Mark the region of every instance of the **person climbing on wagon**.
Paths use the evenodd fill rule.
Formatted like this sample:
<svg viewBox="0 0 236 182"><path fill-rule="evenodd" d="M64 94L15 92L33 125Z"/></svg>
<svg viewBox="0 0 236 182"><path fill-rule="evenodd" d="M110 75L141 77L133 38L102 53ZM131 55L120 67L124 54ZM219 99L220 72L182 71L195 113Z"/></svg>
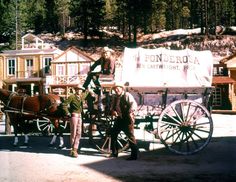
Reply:
<svg viewBox="0 0 236 182"><path fill-rule="evenodd" d="M64 113L66 117L70 118L70 141L71 147L70 156L73 157L77 158L78 156L78 150L81 136L82 124L82 117L81 115L83 107L83 104L89 92L90 91L85 91L85 89L79 85L80 86L75 87L75 93L70 95L62 104L62 108Z"/></svg>
<svg viewBox="0 0 236 182"><path fill-rule="evenodd" d="M101 86L99 80L101 78L110 78L114 79L115 67L115 61L113 56L114 50L111 49L107 47L104 47L102 53L101 58L96 61L95 62L91 67L86 79L83 85L84 88L87 89L92 80L95 86L94 93L96 93L98 96L98 110L101 111L103 110L102 99L102 93ZM89 97L88 98L89 111L94 109L90 107L93 107L93 98L90 98L93 96ZM101 70L99 71L95 71L95 69L99 66L101 66Z"/></svg>
<svg viewBox="0 0 236 182"><path fill-rule="evenodd" d="M97 89L96 88L95 93L99 93L100 86L101 86L99 81L99 77L101 76L108 77L114 77L115 69L115 61L113 57L114 50L111 49L107 47L104 47L103 49L101 58L96 61L95 62L91 67L86 79L83 85L83 86L86 90L92 79ZM101 70L97 72L93 72L99 65L101 66Z"/></svg>
<svg viewBox="0 0 236 182"><path fill-rule="evenodd" d="M115 87L114 85L113 89L115 92L115 96L111 104L111 115L116 117L116 119L113 126L111 130L111 147L112 153L109 157L118 157L117 138L119 133L122 131L124 132L128 139L129 144L131 149L131 156L126 160L137 160L138 158L138 152L139 152L138 148L134 134L135 112L137 108L137 104L134 98L129 92L125 91L125 87L123 83L115 83Z"/></svg>

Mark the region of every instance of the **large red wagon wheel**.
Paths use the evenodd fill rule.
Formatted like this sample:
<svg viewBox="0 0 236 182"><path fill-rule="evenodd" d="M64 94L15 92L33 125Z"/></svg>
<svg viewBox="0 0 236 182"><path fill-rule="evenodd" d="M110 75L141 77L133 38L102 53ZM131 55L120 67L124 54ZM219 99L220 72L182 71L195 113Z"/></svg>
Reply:
<svg viewBox="0 0 236 182"><path fill-rule="evenodd" d="M162 112L159 118L158 123L158 134L163 144L171 151L175 153L180 154L186 155L195 153L201 150L208 145L212 136L213 132L213 122L211 116L208 110L201 104L191 100L177 100L172 103L165 108Z"/></svg>

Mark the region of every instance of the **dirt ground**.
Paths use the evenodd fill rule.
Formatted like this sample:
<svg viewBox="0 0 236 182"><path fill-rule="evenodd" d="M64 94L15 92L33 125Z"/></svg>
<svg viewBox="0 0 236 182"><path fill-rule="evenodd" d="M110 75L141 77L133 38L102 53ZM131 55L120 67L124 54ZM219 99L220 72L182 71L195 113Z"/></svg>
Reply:
<svg viewBox="0 0 236 182"><path fill-rule="evenodd" d="M30 146L26 147L20 146L15 148L11 145L13 140L12 136L3 135L3 131L0 126L0 182L38 182L52 182L56 181L71 182L77 181L82 182L102 182L133 181L137 182L146 181L160 181L164 182L171 181L181 181L186 180L191 182L204 181L220 182L225 181L236 181L236 115L227 115L213 114L214 128L213 138L207 147L196 154L187 156L177 155L170 152L160 143L155 148L151 146L149 142L140 139L148 139L148 135L143 131L139 131L138 143L140 148L140 159L136 161L125 161L130 152L122 153L120 157L116 159L108 159L106 155L99 152L90 144L86 138L81 139L81 153L77 159L68 157L69 149L67 148L61 150L54 148L48 148L47 146L51 138L47 137L34 135L30 137ZM68 145L69 135L65 136L65 144ZM23 137L19 140L23 143Z"/></svg>

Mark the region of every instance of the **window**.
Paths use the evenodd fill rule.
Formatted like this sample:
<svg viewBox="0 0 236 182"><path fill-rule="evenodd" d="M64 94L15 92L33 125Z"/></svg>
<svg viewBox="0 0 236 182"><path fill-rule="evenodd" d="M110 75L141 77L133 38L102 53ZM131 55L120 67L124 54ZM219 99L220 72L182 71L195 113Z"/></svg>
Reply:
<svg viewBox="0 0 236 182"><path fill-rule="evenodd" d="M213 70L213 75L217 75L218 74L217 67L214 67Z"/></svg>
<svg viewBox="0 0 236 182"><path fill-rule="evenodd" d="M226 69L222 67L214 67L213 70L213 75L218 76L216 75L221 75L228 76L226 75L225 74L225 70L227 73L227 69Z"/></svg>
<svg viewBox="0 0 236 182"><path fill-rule="evenodd" d="M224 68L223 67L219 67L219 75L223 75L224 71Z"/></svg>
<svg viewBox="0 0 236 182"><path fill-rule="evenodd" d="M69 76L73 76L78 75L78 65L76 64L68 64L68 74Z"/></svg>
<svg viewBox="0 0 236 182"><path fill-rule="evenodd" d="M212 105L213 107L216 106L221 106L222 105L222 101L221 97L222 99L221 92L221 88L220 87L216 87L213 91L213 101Z"/></svg>
<svg viewBox="0 0 236 182"><path fill-rule="evenodd" d="M63 84L67 83L67 81L65 75L65 65L63 64L59 64L57 65L56 66L56 72L55 83L58 84Z"/></svg>
<svg viewBox="0 0 236 182"><path fill-rule="evenodd" d="M65 75L65 66L62 64L58 65L56 67L56 75Z"/></svg>
<svg viewBox="0 0 236 182"><path fill-rule="evenodd" d="M32 76L33 72L33 60L31 57L30 59L26 59L26 75L24 76L28 77Z"/></svg>
<svg viewBox="0 0 236 182"><path fill-rule="evenodd" d="M43 61L43 66L44 74L49 74L50 73L50 69L52 58L50 57L45 57Z"/></svg>
<svg viewBox="0 0 236 182"><path fill-rule="evenodd" d="M33 66L33 59L26 59L26 62L27 68L31 69Z"/></svg>
<svg viewBox="0 0 236 182"><path fill-rule="evenodd" d="M16 67L16 60L14 59L8 59L7 62L8 66L7 64L8 68L8 75L12 76L15 75Z"/></svg>

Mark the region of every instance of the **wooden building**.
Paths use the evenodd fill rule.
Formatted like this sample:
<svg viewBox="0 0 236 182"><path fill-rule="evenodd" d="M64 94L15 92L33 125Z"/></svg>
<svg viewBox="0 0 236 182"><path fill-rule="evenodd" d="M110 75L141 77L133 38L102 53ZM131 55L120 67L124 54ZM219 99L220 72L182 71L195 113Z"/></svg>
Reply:
<svg viewBox="0 0 236 182"><path fill-rule="evenodd" d="M50 68L51 62L54 58L63 53L63 51L48 44L44 43L44 41L32 34L27 34L22 37L22 48L19 50L7 50L3 51L0 55L0 76L1 80L0 87L13 91L16 91L20 89L25 91L29 95L44 93L44 89L46 81L46 76L50 74Z"/></svg>
<svg viewBox="0 0 236 182"><path fill-rule="evenodd" d="M94 60L76 47L70 47L61 54L51 61L51 75L46 76L46 90L48 90L48 92L58 94L63 97L67 97L73 89L75 87L79 85L81 85L82 86L92 63L94 62Z"/></svg>
<svg viewBox="0 0 236 182"><path fill-rule="evenodd" d="M213 81L213 85L216 86L215 92L214 94L215 98L214 107L215 109L230 110L236 111L236 86L235 88L236 80L236 53L234 54L226 57L220 60L218 65L214 65L214 70L216 70L217 75L214 75Z"/></svg>
<svg viewBox="0 0 236 182"><path fill-rule="evenodd" d="M40 38L32 34L27 34L22 37L22 48L19 50L6 50L0 53L0 88L2 88L13 91L24 91L26 94L31 95L47 93L56 93L66 97L71 89L75 86L82 83L90 68L91 62L95 61L94 60L81 51L75 47L71 47L64 51L61 50L51 45L47 44Z"/></svg>

